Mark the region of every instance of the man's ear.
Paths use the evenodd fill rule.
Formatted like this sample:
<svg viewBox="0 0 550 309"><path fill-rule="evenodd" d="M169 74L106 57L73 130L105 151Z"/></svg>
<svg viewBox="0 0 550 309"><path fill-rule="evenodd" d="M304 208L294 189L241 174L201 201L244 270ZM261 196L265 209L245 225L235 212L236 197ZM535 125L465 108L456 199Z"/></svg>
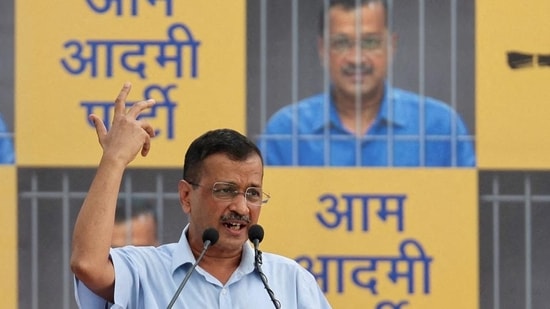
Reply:
<svg viewBox="0 0 550 309"><path fill-rule="evenodd" d="M178 188L179 198L182 209L184 213L188 213L191 211L190 202L190 193L192 189L192 186L188 182L184 180L180 180L178 184Z"/></svg>

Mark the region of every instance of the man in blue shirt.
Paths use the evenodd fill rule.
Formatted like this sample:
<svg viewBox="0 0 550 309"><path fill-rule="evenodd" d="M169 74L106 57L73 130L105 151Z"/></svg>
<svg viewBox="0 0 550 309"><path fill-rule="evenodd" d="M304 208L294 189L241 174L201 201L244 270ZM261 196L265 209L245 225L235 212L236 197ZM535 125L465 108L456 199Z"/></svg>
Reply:
<svg viewBox="0 0 550 309"><path fill-rule="evenodd" d="M12 164L15 162L15 158L12 140L12 137L8 134L6 126L0 114L0 164Z"/></svg>
<svg viewBox="0 0 550 309"><path fill-rule="evenodd" d="M94 123L103 152L97 172L79 214L74 228L71 267L75 275L75 291L77 302L81 308L166 308L172 304L177 308L330 308L313 275L293 260L275 254L263 253L263 276L255 263L255 251L247 241L249 228L258 222L261 206L268 201L269 195L263 191L263 157L254 143L238 132L228 129L209 131L192 142L185 156L182 179L178 185L181 206L189 218L189 223L185 228L178 243L158 246L110 248L118 194L124 170L140 151L143 156L147 155L154 132L150 124L136 118L145 110L153 106L154 100L137 102L127 112L124 105L131 85L125 84L115 103L113 124L108 132L98 115L89 115ZM206 251L202 233L211 228L217 231L219 239ZM199 260L194 272L190 272ZM181 290L181 282L187 282ZM266 277L270 284L263 282ZM188 281L183 281L189 273Z"/></svg>
<svg viewBox="0 0 550 309"><path fill-rule="evenodd" d="M321 14L319 32L319 53L322 63L327 64L331 82L329 94L319 94L283 108L272 116L258 141L267 165L338 166L450 167L475 167L473 139L469 134L460 116L446 104L440 101L388 86L386 82L387 70L397 37L388 30L387 23L388 6L386 0L362 0L360 6L356 6L357 0L330 0L327 16L329 23L325 28L325 13Z"/></svg>

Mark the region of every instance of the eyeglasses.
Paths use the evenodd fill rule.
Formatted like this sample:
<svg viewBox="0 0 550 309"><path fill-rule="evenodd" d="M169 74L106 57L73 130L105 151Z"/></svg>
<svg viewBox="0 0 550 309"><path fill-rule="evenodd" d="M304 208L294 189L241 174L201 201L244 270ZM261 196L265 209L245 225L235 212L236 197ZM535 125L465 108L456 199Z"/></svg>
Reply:
<svg viewBox="0 0 550 309"><path fill-rule="evenodd" d="M257 206L261 206L266 203L267 203L270 198L270 195L262 191L262 188L258 187L249 187L244 191L239 191L236 185L231 183L223 182L215 182L212 187L212 194L215 199L227 201L233 200L236 196L242 194L250 205ZM204 186L190 181L186 181L191 185L200 187L204 187Z"/></svg>
<svg viewBox="0 0 550 309"><path fill-rule="evenodd" d="M384 39L382 35L369 35L360 38L359 43L359 47L361 52L368 52L379 51L383 48ZM330 39L330 49L337 53L346 53L353 49L357 44L356 40L353 40L345 36L335 36Z"/></svg>

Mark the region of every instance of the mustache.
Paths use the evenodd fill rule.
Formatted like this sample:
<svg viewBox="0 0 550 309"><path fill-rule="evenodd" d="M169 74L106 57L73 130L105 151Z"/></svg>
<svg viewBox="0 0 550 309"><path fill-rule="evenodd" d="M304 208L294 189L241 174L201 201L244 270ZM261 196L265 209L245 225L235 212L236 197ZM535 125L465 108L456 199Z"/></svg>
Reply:
<svg viewBox="0 0 550 309"><path fill-rule="evenodd" d="M226 215L224 215L219 219L223 222L234 221L243 221L247 223L250 223L251 221L250 217L246 215L239 215L238 213L232 212Z"/></svg>
<svg viewBox="0 0 550 309"><path fill-rule="evenodd" d="M362 74L372 74L374 70L375 69L371 66L366 64L358 64L360 65L354 64L348 64L341 68L342 73L347 74L345 75Z"/></svg>

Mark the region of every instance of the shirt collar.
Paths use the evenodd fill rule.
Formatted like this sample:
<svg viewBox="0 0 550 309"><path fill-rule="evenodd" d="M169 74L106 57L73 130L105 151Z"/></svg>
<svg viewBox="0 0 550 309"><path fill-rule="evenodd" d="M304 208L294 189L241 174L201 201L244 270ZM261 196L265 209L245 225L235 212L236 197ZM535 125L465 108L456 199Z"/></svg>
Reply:
<svg viewBox="0 0 550 309"><path fill-rule="evenodd" d="M377 121L383 121L388 124L392 124L396 126L403 126L406 124L408 116L405 108L401 108L400 104L395 104L400 100L400 96L398 92L394 91L394 89L386 85L381 107L377 117ZM390 112L390 108L392 109Z"/></svg>
<svg viewBox="0 0 550 309"><path fill-rule="evenodd" d="M186 236L187 232L189 228L189 223L183 230L177 246L173 253L171 265L171 270L173 274L179 267L188 263L192 265L196 260L193 254ZM236 271L246 274L251 273L254 269L254 262L255 256L254 250L247 241L243 246L242 256L240 264Z"/></svg>
<svg viewBox="0 0 550 309"><path fill-rule="evenodd" d="M253 272L255 267L254 265L255 255L254 249L252 247L249 243L250 242L246 242L243 244L243 248L241 260L240 264L236 270L234 275L231 277L235 277L234 280L239 280L241 277Z"/></svg>
<svg viewBox="0 0 550 309"><path fill-rule="evenodd" d="M177 245L173 253L172 260L171 268L172 274L178 268L183 265L187 263L193 264L196 260L193 254L186 236L190 225L186 225L183 230Z"/></svg>
<svg viewBox="0 0 550 309"><path fill-rule="evenodd" d="M394 103L400 100L400 95L387 85L385 89L380 110L375 121L376 124L382 121L387 124L392 124L398 126L404 126L408 117L405 109L400 108L399 104ZM319 111L321 117L316 118L311 124L312 129L316 131L323 130L326 124L340 128L343 128L339 115L337 111L335 102L332 95L327 96L326 94L319 97L323 101L321 106L325 106L325 102L329 101L329 120L327 122L324 116L324 110ZM389 111L391 107L393 110Z"/></svg>
<svg viewBox="0 0 550 309"><path fill-rule="evenodd" d="M314 109L317 108L316 112L312 110L306 112L316 116L309 117L309 122L310 130L314 132L322 132L325 126L332 124L341 127L341 123L338 115L334 101L331 95L329 95L325 92L321 94L314 98L318 103L314 105ZM328 118L325 112L326 108L328 102Z"/></svg>

